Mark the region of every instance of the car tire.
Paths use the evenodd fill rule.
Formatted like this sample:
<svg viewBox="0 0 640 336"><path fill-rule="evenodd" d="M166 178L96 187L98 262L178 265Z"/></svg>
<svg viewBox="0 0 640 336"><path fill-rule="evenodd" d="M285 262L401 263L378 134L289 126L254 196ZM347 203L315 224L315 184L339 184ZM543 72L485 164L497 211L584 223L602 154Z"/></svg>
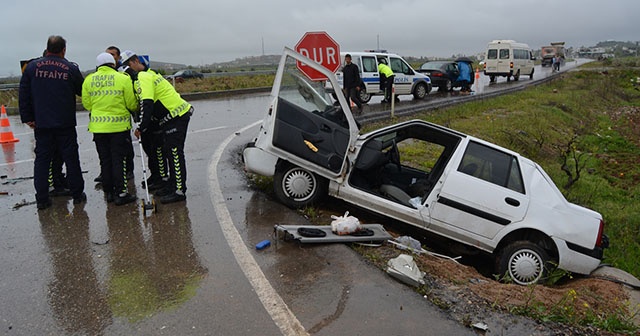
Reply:
<svg viewBox="0 0 640 336"><path fill-rule="evenodd" d="M281 162L276 168L274 176L274 191L279 201L291 208L297 209L320 202L326 198L328 189L328 181L324 178L316 174L305 169L286 162Z"/></svg>
<svg viewBox="0 0 640 336"><path fill-rule="evenodd" d="M520 77L520 70L518 70L514 76L514 81L518 81Z"/></svg>
<svg viewBox="0 0 640 336"><path fill-rule="evenodd" d="M449 92L453 90L453 85L451 81L452 80L447 79L444 83L444 84L440 86L440 91Z"/></svg>
<svg viewBox="0 0 640 336"><path fill-rule="evenodd" d="M530 74L529 73L530 80L533 80L534 74L535 69L533 67Z"/></svg>
<svg viewBox="0 0 640 336"><path fill-rule="evenodd" d="M497 265L497 271L500 276L505 276L506 278L520 285L527 285L536 283L546 278L549 271L555 266L550 260L548 253L538 245L528 241L516 241L508 245L502 249L496 259Z"/></svg>
<svg viewBox="0 0 640 336"><path fill-rule="evenodd" d="M491 84L492 83L494 83L496 79L496 76L492 75L490 76L489 76Z"/></svg>
<svg viewBox="0 0 640 336"><path fill-rule="evenodd" d="M418 83L415 87L413 93L414 98L417 99L423 99L428 95L428 91L427 86L425 83Z"/></svg>
<svg viewBox="0 0 640 336"><path fill-rule="evenodd" d="M371 96L368 92L367 94L366 88L362 87L360 91L359 92L359 97L361 102L363 103L367 103L371 100Z"/></svg>

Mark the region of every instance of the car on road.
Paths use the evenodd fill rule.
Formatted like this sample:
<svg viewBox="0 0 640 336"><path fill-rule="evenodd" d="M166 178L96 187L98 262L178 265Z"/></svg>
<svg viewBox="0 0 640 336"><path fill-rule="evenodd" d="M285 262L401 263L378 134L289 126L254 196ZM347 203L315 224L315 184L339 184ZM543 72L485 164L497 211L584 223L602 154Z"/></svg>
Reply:
<svg viewBox="0 0 640 336"><path fill-rule="evenodd" d="M599 266L608 241L603 232L604 224L602 214L568 202L545 171L539 165L515 152L472 136L435 124L419 120L406 121L362 134L344 96L337 95L339 105L334 105L323 84L309 80L295 66L297 60L325 74L334 87L338 86L337 77L317 63L286 47L275 78L267 113L256 138L243 149L243 156L246 172L272 177L276 198L289 207L300 208L319 202L330 196L485 252L493 257L496 272L519 284L525 285L541 281L554 266L573 273L588 274Z"/></svg>
<svg viewBox="0 0 640 336"><path fill-rule="evenodd" d="M461 87L461 84L457 81L459 74L458 64L454 61L428 61L415 70L430 77L432 85L439 88L439 91L447 92L452 90L457 87ZM474 76L471 77L470 85L474 83Z"/></svg>
<svg viewBox="0 0 640 336"><path fill-rule="evenodd" d="M484 75L489 77L491 84L495 82L497 76L506 77L508 82L512 78L517 82L521 76L528 75L530 79L533 79L535 69L534 64L535 58L532 53L532 51L528 45L524 43L519 43L512 40L494 40L488 43L485 55L485 62L483 66L484 70Z"/></svg>
<svg viewBox="0 0 640 336"><path fill-rule="evenodd" d="M186 79L198 78L201 79L204 77L203 74L198 72L194 70L182 70L175 72L173 75L169 75L165 77L168 80L174 80L177 82L182 82Z"/></svg>

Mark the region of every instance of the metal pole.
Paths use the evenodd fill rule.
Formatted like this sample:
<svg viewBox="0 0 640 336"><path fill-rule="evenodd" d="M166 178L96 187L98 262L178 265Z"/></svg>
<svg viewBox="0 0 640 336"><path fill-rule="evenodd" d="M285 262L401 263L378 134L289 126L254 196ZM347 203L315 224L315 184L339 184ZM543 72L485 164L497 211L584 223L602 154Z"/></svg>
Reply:
<svg viewBox="0 0 640 336"><path fill-rule="evenodd" d="M395 86L393 82L391 91L391 118L394 118L395 102Z"/></svg>

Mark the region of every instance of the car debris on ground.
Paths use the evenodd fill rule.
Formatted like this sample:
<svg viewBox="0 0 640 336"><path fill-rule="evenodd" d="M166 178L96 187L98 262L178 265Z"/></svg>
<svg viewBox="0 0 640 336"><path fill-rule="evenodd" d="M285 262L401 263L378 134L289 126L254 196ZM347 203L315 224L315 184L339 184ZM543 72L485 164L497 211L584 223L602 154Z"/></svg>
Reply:
<svg viewBox="0 0 640 336"><path fill-rule="evenodd" d="M418 287L425 284L424 277L427 273L420 271L412 256L405 254L400 254L398 257L390 259L387 264L386 272L391 276L406 284L416 287Z"/></svg>

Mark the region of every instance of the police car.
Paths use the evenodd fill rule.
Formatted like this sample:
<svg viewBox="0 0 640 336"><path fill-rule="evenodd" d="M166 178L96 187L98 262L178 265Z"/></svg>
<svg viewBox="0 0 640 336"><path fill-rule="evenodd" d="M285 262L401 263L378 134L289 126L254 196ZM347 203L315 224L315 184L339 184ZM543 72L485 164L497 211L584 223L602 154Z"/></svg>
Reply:
<svg viewBox="0 0 640 336"><path fill-rule="evenodd" d="M380 76L378 70L378 66L379 60L384 60L385 63L390 66L395 76L394 85L395 95L412 95L417 99L423 99L432 91L432 85L429 77L416 71L401 57L397 55L384 52L368 51L363 52L341 52L340 55L343 61L346 54L352 55L352 63L356 64L360 71L360 75L364 85L360 92L360 101L365 102L370 101L371 97L377 95L384 95L384 93L380 88ZM341 88L343 84L343 75L342 71L337 71L336 76ZM327 92L334 92L333 88L329 82L327 82Z"/></svg>
<svg viewBox="0 0 640 336"><path fill-rule="evenodd" d="M568 202L543 169L536 163L513 151L445 127L420 120L407 121L361 134L344 95L337 95L338 104L334 105L324 85L308 79L292 65L299 61L321 72L335 88L339 86L336 76L320 65L286 47L273 87L271 101L257 137L242 151L246 171L273 178L275 196L285 205L295 208L304 207L331 196L415 227L453 240L493 256L497 273L506 276L516 283L525 285L540 281L554 267L581 274L588 274L599 266L609 241L603 233L604 224L602 214Z"/></svg>

